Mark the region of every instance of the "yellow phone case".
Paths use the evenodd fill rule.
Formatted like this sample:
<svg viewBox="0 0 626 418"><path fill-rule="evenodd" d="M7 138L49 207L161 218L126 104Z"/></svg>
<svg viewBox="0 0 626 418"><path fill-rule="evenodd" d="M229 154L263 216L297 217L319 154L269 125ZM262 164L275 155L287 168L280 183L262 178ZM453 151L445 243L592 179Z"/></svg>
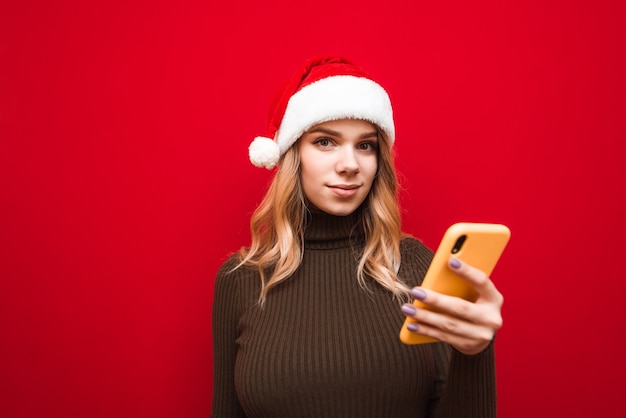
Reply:
<svg viewBox="0 0 626 418"><path fill-rule="evenodd" d="M464 222L455 224L449 227L445 233L425 276L421 287L449 295L463 298L470 301L475 301L478 296L473 286L453 272L448 266L449 258L453 256L477 268L490 275L495 267L510 238L510 229L503 224L473 223ZM410 332L407 328L408 324L415 321L407 317L400 331L400 340L406 344L417 344L433 342L438 340ZM415 299L413 303L418 309L428 309L434 311L435 309Z"/></svg>

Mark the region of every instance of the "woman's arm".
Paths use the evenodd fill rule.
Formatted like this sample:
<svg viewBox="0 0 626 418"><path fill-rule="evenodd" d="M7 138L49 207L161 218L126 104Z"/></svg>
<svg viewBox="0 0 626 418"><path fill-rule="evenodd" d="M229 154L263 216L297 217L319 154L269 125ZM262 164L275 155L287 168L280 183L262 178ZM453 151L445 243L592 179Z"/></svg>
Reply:
<svg viewBox="0 0 626 418"><path fill-rule="evenodd" d="M440 397L436 403L432 417L441 418L495 418L497 414L497 396L494 348L493 341L483 352L475 355L466 355L454 349L446 354L445 346L450 350L447 344L436 343L432 344L439 347L440 355L434 358L442 360L450 363L441 365L442 370L447 370L446 380Z"/></svg>
<svg viewBox="0 0 626 418"><path fill-rule="evenodd" d="M231 262L226 262L217 273L215 282L212 315L213 353L213 390L211 412L211 417L246 417L239 403L235 389L234 376L236 353L237 325L239 318L237 287L237 274L229 272L235 264Z"/></svg>
<svg viewBox="0 0 626 418"><path fill-rule="evenodd" d="M418 309L409 304L403 306L403 314L417 320L412 331L435 338L447 344L433 343L438 372L445 371L446 376L438 376L438 380L446 379L442 389L435 391L440 394L433 417L442 417L487 418L496 416L496 386L494 344L495 333L502 325L501 309L503 302L503 297L488 276L481 271L453 258L450 262L450 267L474 286L480 296L474 303L417 287L412 290L412 296L431 306L436 307L437 311Z"/></svg>

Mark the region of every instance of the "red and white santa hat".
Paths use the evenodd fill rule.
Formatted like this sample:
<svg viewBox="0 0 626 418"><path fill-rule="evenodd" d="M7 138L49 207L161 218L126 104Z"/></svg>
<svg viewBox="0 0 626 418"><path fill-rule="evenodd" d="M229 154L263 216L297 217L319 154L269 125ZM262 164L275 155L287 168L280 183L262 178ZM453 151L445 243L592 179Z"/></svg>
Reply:
<svg viewBox="0 0 626 418"><path fill-rule="evenodd" d="M270 107L266 136L256 137L249 147L249 158L255 166L271 169L277 164L281 155L303 135L310 128L321 123L341 119L359 119L368 121L378 126L385 134L390 143L394 143L395 131L391 102L387 92L358 66L345 58L333 56L322 56L308 59L298 72L279 89Z"/></svg>

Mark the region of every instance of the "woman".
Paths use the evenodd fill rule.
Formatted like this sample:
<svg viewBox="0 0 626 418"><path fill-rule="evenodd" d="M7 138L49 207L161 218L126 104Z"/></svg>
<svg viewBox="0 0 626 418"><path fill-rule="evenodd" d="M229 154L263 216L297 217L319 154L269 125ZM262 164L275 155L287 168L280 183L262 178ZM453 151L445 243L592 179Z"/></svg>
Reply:
<svg viewBox="0 0 626 418"><path fill-rule="evenodd" d="M396 194L397 184L391 150L395 137L392 108L387 92L354 63L339 57L311 58L277 93L269 115L267 137L257 137L250 146L250 159L256 166L278 167L268 191L251 219L252 244L227 260L217 274L213 310L214 378L212 417L495 417L496 403L493 337L501 325L502 296L485 274L452 258L449 266L478 289L479 299L474 303L418 288L433 255L420 241L402 234ZM397 336L406 316L416 319L411 331L439 339L439 343L404 345ZM442 313L420 310L407 303L412 297L438 308Z"/></svg>

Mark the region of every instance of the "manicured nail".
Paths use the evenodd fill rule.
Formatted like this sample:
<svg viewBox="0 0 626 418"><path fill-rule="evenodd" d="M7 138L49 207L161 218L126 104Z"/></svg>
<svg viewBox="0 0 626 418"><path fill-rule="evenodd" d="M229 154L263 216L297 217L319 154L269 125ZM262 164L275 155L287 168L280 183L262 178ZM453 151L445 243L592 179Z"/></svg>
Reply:
<svg viewBox="0 0 626 418"><path fill-rule="evenodd" d="M412 316L416 314L416 309L413 305L409 304L404 304L401 308L402 312L407 315Z"/></svg>
<svg viewBox="0 0 626 418"><path fill-rule="evenodd" d="M456 258L451 258L449 262L450 266L455 269L457 269L461 267L461 262Z"/></svg>
<svg viewBox="0 0 626 418"><path fill-rule="evenodd" d="M412 297L418 300L423 301L426 297L426 293L421 289L417 288L413 288L411 291L411 293Z"/></svg>
<svg viewBox="0 0 626 418"><path fill-rule="evenodd" d="M412 332L417 332L419 329L419 327L417 323L412 322L408 324L407 325L407 329Z"/></svg>

